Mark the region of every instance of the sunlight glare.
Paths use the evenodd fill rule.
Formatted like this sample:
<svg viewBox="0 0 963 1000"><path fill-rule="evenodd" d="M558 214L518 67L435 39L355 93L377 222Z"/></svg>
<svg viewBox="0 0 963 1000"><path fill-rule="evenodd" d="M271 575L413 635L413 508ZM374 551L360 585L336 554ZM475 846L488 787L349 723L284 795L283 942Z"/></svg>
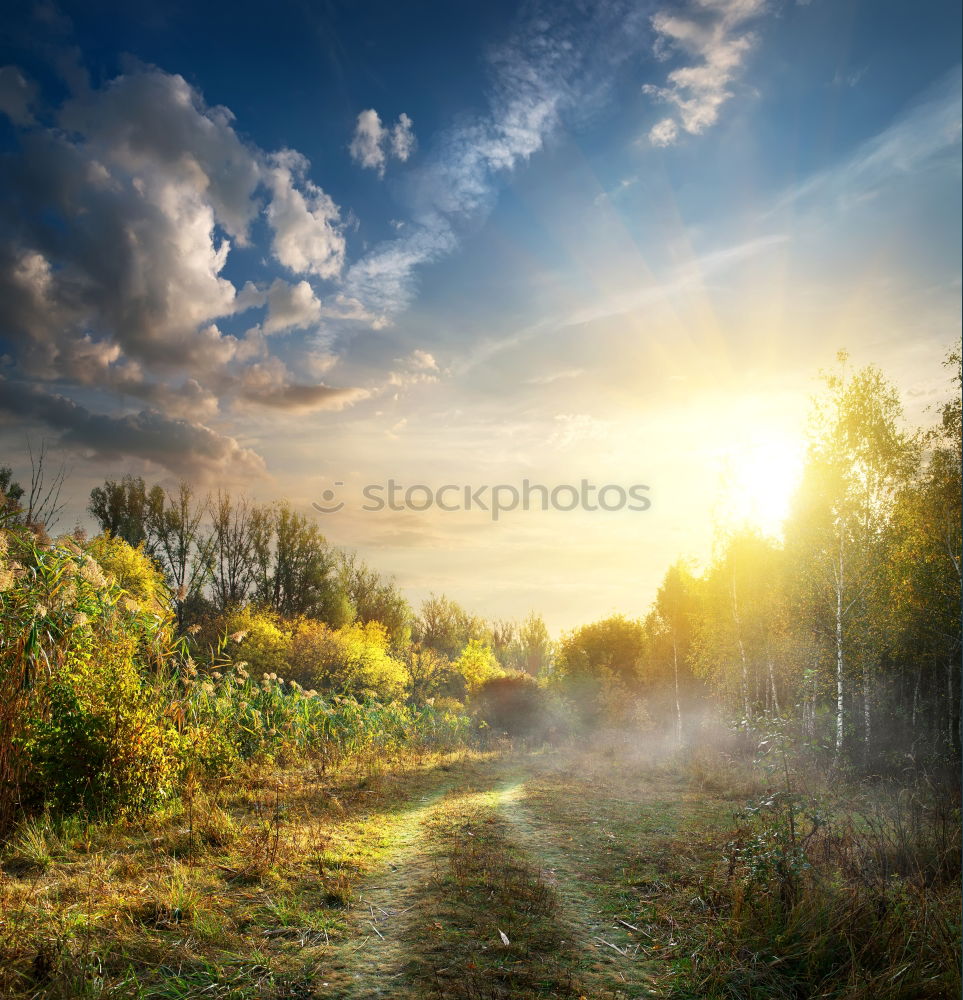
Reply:
<svg viewBox="0 0 963 1000"><path fill-rule="evenodd" d="M780 536L792 497L801 476L805 444L801 437L774 431L747 435L736 444L724 449L721 453L716 523L731 528L749 525L770 536Z"/></svg>

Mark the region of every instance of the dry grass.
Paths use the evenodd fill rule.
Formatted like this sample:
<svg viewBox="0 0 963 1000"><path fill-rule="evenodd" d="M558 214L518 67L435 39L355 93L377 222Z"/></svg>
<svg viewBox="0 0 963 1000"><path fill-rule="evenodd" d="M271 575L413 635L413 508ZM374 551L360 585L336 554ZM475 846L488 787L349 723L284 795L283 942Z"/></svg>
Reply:
<svg viewBox="0 0 963 1000"><path fill-rule="evenodd" d="M374 775L358 765L321 776L315 770L276 772L251 768L208 790L195 789L143 823L87 824L78 819L60 825L47 816L22 825L7 843L0 860L0 995L13 1000L30 997L185 997L197 995L238 998L310 997L310 980L325 948L346 933L345 911L359 881L372 871L390 846L389 829L410 798L448 776L440 767L458 766L472 755L463 752L447 755L422 754L379 766Z"/></svg>

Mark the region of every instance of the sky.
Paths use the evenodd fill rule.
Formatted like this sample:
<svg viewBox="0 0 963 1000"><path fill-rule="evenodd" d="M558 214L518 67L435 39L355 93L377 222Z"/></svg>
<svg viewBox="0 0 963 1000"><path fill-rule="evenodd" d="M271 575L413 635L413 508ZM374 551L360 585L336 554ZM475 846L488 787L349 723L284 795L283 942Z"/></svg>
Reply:
<svg viewBox="0 0 963 1000"><path fill-rule="evenodd" d="M63 530L83 521L90 487L130 473L172 488L179 482L289 502L398 583L413 601L443 592L485 616L519 618L536 609L556 631L614 612L643 615L672 560L709 558L714 530L744 518L776 534L804 453L806 419L820 372L845 348L853 365L878 364L899 386L910 423L926 422L949 388L941 360L960 336L961 31L959 3L870 0L685 0L681 2L323 2L126 4L16 2L0 30L0 462L27 476L26 445L44 441L68 470Z"/></svg>

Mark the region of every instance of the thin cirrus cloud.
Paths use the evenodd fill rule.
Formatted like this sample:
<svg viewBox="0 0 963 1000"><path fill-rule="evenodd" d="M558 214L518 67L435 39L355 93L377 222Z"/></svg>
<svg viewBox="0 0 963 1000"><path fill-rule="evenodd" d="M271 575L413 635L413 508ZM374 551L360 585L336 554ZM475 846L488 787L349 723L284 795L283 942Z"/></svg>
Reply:
<svg viewBox="0 0 963 1000"><path fill-rule="evenodd" d="M674 144L682 133L700 135L717 122L722 107L733 95L732 86L742 73L748 56L758 41L758 35L748 27L749 23L764 13L768 5L767 0L697 0L678 11L663 10L652 16L652 27L656 35L654 51L657 58L667 60L675 53L681 53L686 63L670 71L664 85L647 84L642 90L659 102L670 106L672 113L654 124L647 133L652 145L664 147Z"/></svg>
<svg viewBox="0 0 963 1000"><path fill-rule="evenodd" d="M401 113L396 124L389 128L384 126L378 113L373 109L368 109L359 113L349 151L353 159L364 168L375 170L381 178L384 175L388 159L392 158L405 163L416 148L416 139L413 129L413 121L407 114Z"/></svg>
<svg viewBox="0 0 963 1000"><path fill-rule="evenodd" d="M478 224L493 206L502 177L537 153L560 127L565 116L589 115L603 101L619 66L639 53L651 30L645 10L628 0L611 0L584 8L585 20L573 21L556 4L536 3L527 5L508 41L490 53L489 109L486 114L462 120L437 137L430 153L411 176L412 217L398 238L381 243L348 268L345 277L346 292L375 313L387 317L404 309L414 296L417 269L456 251L464 231Z"/></svg>

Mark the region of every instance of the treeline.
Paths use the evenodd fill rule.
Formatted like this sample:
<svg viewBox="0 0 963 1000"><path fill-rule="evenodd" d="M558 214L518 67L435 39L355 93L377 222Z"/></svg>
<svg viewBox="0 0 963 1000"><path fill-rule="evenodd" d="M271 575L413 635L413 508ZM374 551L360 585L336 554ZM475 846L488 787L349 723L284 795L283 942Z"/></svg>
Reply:
<svg viewBox="0 0 963 1000"><path fill-rule="evenodd" d="M582 703L603 716L639 708L629 695L641 695L646 708L681 738L686 724L708 700L723 703L728 715L750 724L762 718L791 720L801 741L869 769L912 759L960 756L961 576L961 458L960 355L956 351L947 358L955 390L930 427L906 431L897 391L874 366L848 373L843 355L838 369L824 376L825 391L816 404L804 472L780 543L746 527L719 537L710 566L697 576L684 561L669 568L649 615L639 622L617 617L577 630L562 638L556 656L554 683L583 691Z"/></svg>
<svg viewBox="0 0 963 1000"><path fill-rule="evenodd" d="M440 696L462 701L471 689L502 673L526 673L534 677L548 668L552 647L544 621L533 612L522 622L482 619L444 595L428 597L416 613L391 579L370 568L355 554L331 544L316 524L284 502L264 504L223 491L199 497L188 482L173 491L146 484L143 478L128 476L92 489L88 510L105 536L122 539L154 560L162 570L170 592L178 627L198 632L210 643L218 633L247 633L241 651L256 668L343 689L386 697L411 696L419 701Z"/></svg>

